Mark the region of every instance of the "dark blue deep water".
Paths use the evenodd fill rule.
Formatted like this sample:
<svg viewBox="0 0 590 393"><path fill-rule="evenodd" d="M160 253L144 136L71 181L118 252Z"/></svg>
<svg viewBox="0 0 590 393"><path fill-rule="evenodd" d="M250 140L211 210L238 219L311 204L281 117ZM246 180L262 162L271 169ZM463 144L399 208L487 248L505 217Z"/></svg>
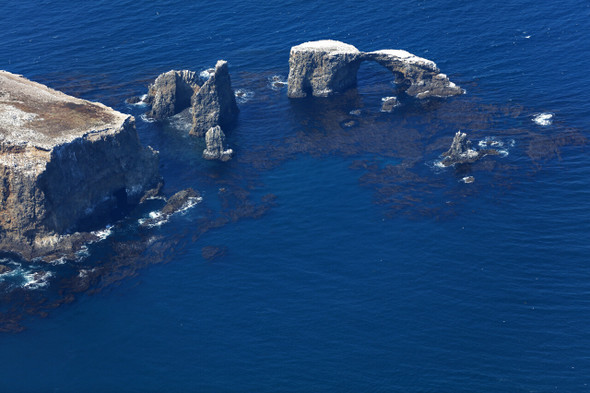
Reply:
<svg viewBox="0 0 590 393"><path fill-rule="evenodd" d="M89 247L87 256L58 265L26 264L8 255L1 260L19 273L0 278L0 392L584 392L590 390L590 165L587 144L590 120L590 3L586 0L432 1L216 1L58 1L4 0L0 9L0 67L81 98L102 102L136 117L141 141L159 150L165 196L190 186L202 192L204 201L155 228L137 228L137 220L162 207L163 201L151 201L114 225L108 238ZM305 41L330 38L345 41L363 50L404 49L431 60L468 94L424 105L407 100L391 115L379 112L381 97L393 94L392 76L378 65L362 64L357 92L335 99L290 101L284 89L273 89L269 82L273 76L287 79L289 47ZM219 59L228 60L234 88L245 93L237 126L226 134L237 156L227 164L202 161L203 141L186 136L172 126L142 121L144 107L127 105L124 99L146 93L148 84L160 73L173 69L205 70ZM486 139L502 144L503 155L486 157L471 167L440 169L435 164L457 130L466 131L475 144ZM32 285L30 279L37 270L52 273L43 285ZM552 115L550 125L539 125L532 120L540 113ZM476 178L471 185L460 180L470 174ZM348 111L361 108L362 115L353 118ZM351 129L343 125L352 118L357 122Z"/></svg>

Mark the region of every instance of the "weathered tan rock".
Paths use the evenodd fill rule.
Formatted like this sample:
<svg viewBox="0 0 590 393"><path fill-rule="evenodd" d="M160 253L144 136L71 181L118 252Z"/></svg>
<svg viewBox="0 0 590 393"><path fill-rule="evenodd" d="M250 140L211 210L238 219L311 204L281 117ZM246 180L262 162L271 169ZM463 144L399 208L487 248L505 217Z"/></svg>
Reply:
<svg viewBox="0 0 590 393"><path fill-rule="evenodd" d="M325 97L342 92L356 85L359 66L364 61L375 61L391 71L395 76L396 82L408 95L421 99L432 97L446 97L462 94L463 90L448 79L446 75L441 73L434 62L414 55L404 50L382 50L371 52L362 52L353 46L339 41L329 40L321 40L308 42L292 47L289 61L288 96L292 98L301 98L310 95L321 97Z"/></svg>
<svg viewBox="0 0 590 393"><path fill-rule="evenodd" d="M95 211L108 211L113 208L137 202L146 190L156 186L160 181L157 152L140 145L133 117L116 111L101 104L75 98L8 72L0 71L0 251L15 252L27 259L74 252L88 236L72 233L84 221L93 217Z"/></svg>
<svg viewBox="0 0 590 393"><path fill-rule="evenodd" d="M219 126L215 126L208 130L205 137L206 141L206 148L203 152L203 158L210 160L214 160L227 161L231 159L233 153L233 149L225 149L224 143L225 139L225 135Z"/></svg>

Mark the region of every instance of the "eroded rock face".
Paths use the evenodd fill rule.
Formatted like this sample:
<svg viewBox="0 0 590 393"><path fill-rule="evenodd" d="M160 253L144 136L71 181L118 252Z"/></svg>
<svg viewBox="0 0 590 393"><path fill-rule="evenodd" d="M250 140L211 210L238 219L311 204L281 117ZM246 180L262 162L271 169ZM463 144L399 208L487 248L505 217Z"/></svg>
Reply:
<svg viewBox="0 0 590 393"><path fill-rule="evenodd" d="M206 134L206 148L203 152L203 158L210 160L216 160L227 161L231 159L233 153L232 149L225 149L224 144L225 139L225 135L219 126L216 126L209 129Z"/></svg>
<svg viewBox="0 0 590 393"><path fill-rule="evenodd" d="M96 210L122 208L137 203L145 192L160 182L157 152L140 144L133 117L116 111L101 104L75 98L8 72L0 71L0 251L12 251L27 259L74 252L90 235L79 233L70 234L82 223L91 218Z"/></svg>
<svg viewBox="0 0 590 393"><path fill-rule="evenodd" d="M323 40L304 43L291 48L289 63L290 68L288 84L288 96L292 98L301 98L309 95L323 97L342 92L356 85L357 77L357 72L362 61L375 61L390 70L396 76L396 82L408 95L421 99L432 97L446 97L462 94L463 90L450 81L446 75L441 73L434 62L414 55L403 50L382 50L371 52L362 52L353 46L339 41L327 40Z"/></svg>
<svg viewBox="0 0 590 393"><path fill-rule="evenodd" d="M467 139L467 135L459 131L455 135L450 148L447 152L443 153L444 158L441 163L444 166L449 166L457 164L466 164L475 162L486 155L497 155L499 151L492 149L488 149L476 150L472 148L472 143Z"/></svg>
<svg viewBox="0 0 590 393"><path fill-rule="evenodd" d="M154 82L149 88L146 102L152 106L147 116L157 120L161 120L174 115L191 106L191 99L195 93L199 91L201 83L198 74L192 71L184 70L178 71L172 70L158 76Z"/></svg>
<svg viewBox="0 0 590 393"><path fill-rule="evenodd" d="M224 128L229 127L235 122L239 111L236 101L234 92L231 86L231 81L227 62L223 60L219 60L216 65L214 72L193 97L192 101L193 123L190 135L203 136L212 127L219 125Z"/></svg>
<svg viewBox="0 0 590 393"><path fill-rule="evenodd" d="M310 95L321 97L327 97L337 92L341 92L355 86L357 82L357 73L364 56L356 47L339 41L329 40L321 40L301 44L291 48L289 61L288 96L292 98L301 98Z"/></svg>

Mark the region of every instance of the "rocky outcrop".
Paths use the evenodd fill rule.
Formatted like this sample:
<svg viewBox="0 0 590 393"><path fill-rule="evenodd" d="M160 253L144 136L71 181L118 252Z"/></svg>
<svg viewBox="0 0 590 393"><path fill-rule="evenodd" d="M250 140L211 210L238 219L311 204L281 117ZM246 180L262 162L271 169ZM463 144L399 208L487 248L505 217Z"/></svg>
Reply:
<svg viewBox="0 0 590 393"><path fill-rule="evenodd" d="M210 128L218 125L222 127L230 127L236 120L239 110L237 106L235 94L232 88L227 61L219 60L214 69L210 69L201 73L201 77L208 78L204 83L196 72L186 70L178 71L170 71L159 75L149 89L146 101L147 104L152 104L147 116L156 120L163 120L180 113L190 108L192 115L192 124L189 131L190 135L203 136Z"/></svg>
<svg viewBox="0 0 590 393"><path fill-rule="evenodd" d="M395 108L399 106L400 104L397 98L398 97L384 97L382 100L381 112L389 113L393 112Z"/></svg>
<svg viewBox="0 0 590 393"><path fill-rule="evenodd" d="M187 188L189 189L182 190L178 192L168 199L166 205L162 208L161 213L164 215L168 216L177 212L186 206L189 201L191 200L200 198L200 193L191 188Z"/></svg>
<svg viewBox="0 0 590 393"><path fill-rule="evenodd" d="M475 162L485 155L497 155L498 151L494 149L488 149L476 150L472 148L472 143L467 139L467 135L459 131L455 134L450 148L447 152L443 153L443 159L441 162L442 165L448 167L457 164L466 164Z"/></svg>
<svg viewBox="0 0 590 393"><path fill-rule="evenodd" d="M206 141L206 148L203 152L203 158L210 160L214 160L227 161L231 159L233 153L233 149L225 149L224 144L225 139L225 135L219 126L215 126L208 130L205 137Z"/></svg>
<svg viewBox="0 0 590 393"><path fill-rule="evenodd" d="M170 216L176 213L189 208L197 204L201 199L199 192L191 188L186 189L178 192L168 199L167 203L164 206L159 212L153 212L149 218L140 220L140 226L145 227L149 227L161 225L168 220Z"/></svg>
<svg viewBox="0 0 590 393"><path fill-rule="evenodd" d="M147 116L157 120L161 120L174 115L191 106L191 100L194 94L199 91L201 83L199 77L195 72L186 70L178 71L172 70L158 76L154 82L149 88L146 103L151 104L151 108Z"/></svg>
<svg viewBox="0 0 590 393"><path fill-rule="evenodd" d="M236 102L235 94L231 86L231 81L227 62L223 60L219 60L216 65L214 72L193 97L192 101L193 123L190 134L199 136L203 136L210 128L218 125L224 128L229 127L235 122L239 111Z"/></svg>
<svg viewBox="0 0 590 393"><path fill-rule="evenodd" d="M375 61L391 71L395 76L396 83L409 95L421 99L432 97L447 97L462 94L463 90L448 79L446 75L441 73L434 62L414 55L403 50L382 50L371 52L362 52L353 46L339 41L327 40L319 40L305 43L292 47L289 61L288 96L292 98L301 98L310 95L321 97L325 97L342 92L356 85L358 68L363 61Z"/></svg>
<svg viewBox="0 0 590 393"><path fill-rule="evenodd" d="M160 183L157 152L140 144L133 117L116 111L101 104L75 98L8 72L0 71L0 251L15 252L28 259L74 252L90 235L73 232L101 212L124 209L138 201L146 191Z"/></svg>
<svg viewBox="0 0 590 393"><path fill-rule="evenodd" d="M338 92L342 92L356 85L358 69L363 59L363 54L356 47L339 41L329 40L321 40L301 44L291 48L289 61L288 96L292 98L302 98L310 94L319 97L326 97Z"/></svg>

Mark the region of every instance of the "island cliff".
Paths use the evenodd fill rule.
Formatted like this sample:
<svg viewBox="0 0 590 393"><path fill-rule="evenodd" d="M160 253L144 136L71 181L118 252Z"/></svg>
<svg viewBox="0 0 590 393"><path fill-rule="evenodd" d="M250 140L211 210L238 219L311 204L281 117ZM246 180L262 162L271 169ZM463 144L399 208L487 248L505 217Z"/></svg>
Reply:
<svg viewBox="0 0 590 393"><path fill-rule="evenodd" d="M93 235L74 232L87 220L92 218L95 211L108 211L137 203L146 191L160 184L157 152L140 144L133 117L123 114L101 104L75 98L8 72L0 71L0 251L14 252L29 260L35 258L51 259L64 255L71 255L86 240L91 240Z"/></svg>
<svg viewBox="0 0 590 393"><path fill-rule="evenodd" d="M446 75L441 73L433 61L416 56L403 50L382 50L371 52L361 52L356 47L339 41L329 40L322 40L303 43L291 48L289 61L288 94L289 98L301 98L311 95L319 97L327 97L356 86L358 69L363 61L375 61L394 73L396 83L406 94L421 99L432 97L447 97L462 94L463 90L448 79Z"/></svg>

